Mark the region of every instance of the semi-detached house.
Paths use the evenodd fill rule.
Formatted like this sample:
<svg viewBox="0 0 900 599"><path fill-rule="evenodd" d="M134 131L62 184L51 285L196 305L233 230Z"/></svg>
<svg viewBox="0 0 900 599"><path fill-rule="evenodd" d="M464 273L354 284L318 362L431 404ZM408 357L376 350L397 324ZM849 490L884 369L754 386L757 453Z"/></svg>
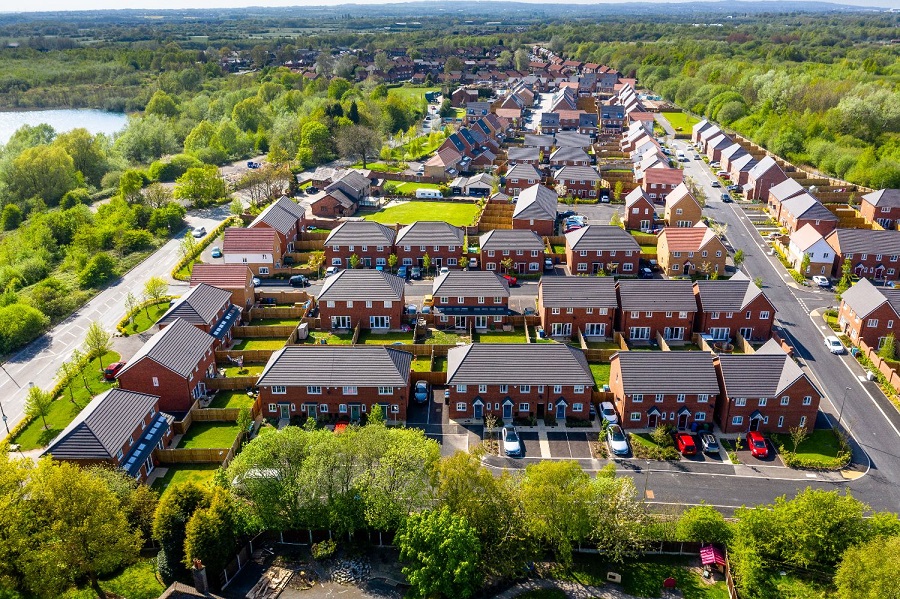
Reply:
<svg viewBox="0 0 900 599"><path fill-rule="evenodd" d="M189 323L213 336L216 340L216 348L230 345L232 337L231 331L234 325L241 321L242 308L231 303L231 292L209 285L202 283L193 287L173 304L155 324L162 329L179 319Z"/></svg>
<svg viewBox="0 0 900 599"><path fill-rule="evenodd" d="M281 267L282 257L279 238L275 230L267 227L251 228L228 227L224 230L223 252L225 264L235 264L248 266L255 276L267 277L272 274L273 269Z"/></svg>
<svg viewBox="0 0 900 599"><path fill-rule="evenodd" d="M400 328L405 304L405 280L400 277L381 271L370 269L347 269L326 278L316 299L323 328L340 329L353 329L358 325L362 329L370 329L374 331L383 331Z"/></svg>
<svg viewBox="0 0 900 599"><path fill-rule="evenodd" d="M480 238L480 264L484 270L501 272L505 270L503 264L506 260L511 262L513 270L518 273L540 273L543 266L545 247L544 240L533 231L518 229L496 229L483 234Z"/></svg>
<svg viewBox="0 0 900 599"><path fill-rule="evenodd" d="M898 279L898 268L900 268L900 231L884 230L884 231L861 229L842 229L838 228L828 234L825 238L829 245L834 249L836 257L831 276L841 277L844 263L849 261L851 265L851 272L858 277L879 280L894 281Z"/></svg>
<svg viewBox="0 0 900 599"><path fill-rule="evenodd" d="M228 291L231 295L230 300L232 304L245 308L251 307L255 301L255 287L253 283L253 273L247 266L235 264L214 264L196 263L192 269L190 284L193 287L203 283Z"/></svg>
<svg viewBox="0 0 900 599"><path fill-rule="evenodd" d="M325 264L331 266L342 268L350 267L352 256L356 255L362 268L382 267L387 269L389 256L393 253L394 238L396 234L395 230L382 224L372 221L346 221L331 231L325 241L324 246Z"/></svg>
<svg viewBox="0 0 900 599"><path fill-rule="evenodd" d="M556 192L542 185L537 184L524 189L519 195L512 217L512 229L519 229L530 230L542 236L550 236L554 234L556 222L558 197Z"/></svg>
<svg viewBox="0 0 900 599"><path fill-rule="evenodd" d="M900 222L900 189L883 189L876 191L861 196L860 213L868 222L876 222L886 229L899 229L898 222Z"/></svg>
<svg viewBox="0 0 900 599"><path fill-rule="evenodd" d="M618 302L615 287L615 280L611 277L544 277L538 286L538 311L543 329L552 337L572 338L579 330L587 340L595 341L606 339L612 336Z"/></svg>
<svg viewBox="0 0 900 599"><path fill-rule="evenodd" d="M617 330L621 331L629 342L641 342L648 343L656 339L658 333L668 342L681 342L689 340L692 333L697 306L694 296L692 284L689 280L652 280L620 280L617 284L618 304L620 309Z"/></svg>
<svg viewBox="0 0 900 599"><path fill-rule="evenodd" d="M564 185L566 189L566 195L582 198L588 197L590 198L597 197L597 188L601 178L594 167L590 166L564 166L556 171L553 176L553 180L560 184Z"/></svg>
<svg viewBox="0 0 900 599"><path fill-rule="evenodd" d="M518 163L506 172L505 179L505 192L512 197L518 197L523 190L541 182L542 178L541 174L533 164L522 163Z"/></svg>
<svg viewBox="0 0 900 599"><path fill-rule="evenodd" d="M616 274L633 275L637 273L640 256L640 247L634 237L618 226L608 225L589 225L565 235L565 248L567 264L570 274L597 274L602 271L608 275Z"/></svg>
<svg viewBox="0 0 900 599"><path fill-rule="evenodd" d="M862 341L871 348L879 350L889 335L900 336L900 290L875 286L867 279L861 279L842 294L838 317L838 321L842 330L855 343Z"/></svg>
<svg viewBox="0 0 900 599"><path fill-rule="evenodd" d="M424 267L425 255L429 256L432 269L438 270L442 267L455 268L460 266L459 261L463 252L464 234L462 229L451 225L443 221L418 221L410 225L401 228L397 233L395 241L395 250L398 257L398 264L407 267L415 266Z"/></svg>
<svg viewBox="0 0 900 599"><path fill-rule="evenodd" d="M278 200L266 207L248 227L252 229L266 227L273 229L277 234L279 242L279 250L281 254L294 252L294 243L297 239L298 231L305 217L305 211L297 203L285 196L281 196Z"/></svg>
<svg viewBox="0 0 900 599"><path fill-rule="evenodd" d="M484 330L490 328L500 328L508 323L509 315L508 305L510 293L507 281L492 271L450 271L435 278L432 289L434 318L438 328L447 328Z"/></svg>
<svg viewBox="0 0 900 599"><path fill-rule="evenodd" d="M770 339L776 311L774 305L756 284L739 270L731 279L715 281L709 280L695 282L693 287L698 309L695 327L696 332L709 335L715 340L734 340L738 334L750 341L762 341Z"/></svg>

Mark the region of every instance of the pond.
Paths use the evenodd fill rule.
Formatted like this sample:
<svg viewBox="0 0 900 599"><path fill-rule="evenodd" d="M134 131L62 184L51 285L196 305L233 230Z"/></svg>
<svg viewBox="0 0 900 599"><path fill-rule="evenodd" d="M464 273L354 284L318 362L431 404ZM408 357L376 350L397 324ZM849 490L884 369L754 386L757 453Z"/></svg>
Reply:
<svg viewBox="0 0 900 599"><path fill-rule="evenodd" d="M36 110L0 112L0 144L5 144L17 129L26 124L33 126L43 123L51 125L58 134L77 128L84 128L93 134L101 132L110 135L123 129L126 124L126 115L122 113L110 112L93 109L54 109L52 110Z"/></svg>

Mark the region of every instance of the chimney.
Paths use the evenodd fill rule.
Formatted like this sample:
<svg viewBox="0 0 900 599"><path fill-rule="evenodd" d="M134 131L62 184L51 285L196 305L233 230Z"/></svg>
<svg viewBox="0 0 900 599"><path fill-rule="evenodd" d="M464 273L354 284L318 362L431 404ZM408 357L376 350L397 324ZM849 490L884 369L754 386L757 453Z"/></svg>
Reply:
<svg viewBox="0 0 900 599"><path fill-rule="evenodd" d="M209 594L209 586L205 567L202 563L200 559L195 558L193 561L193 566L191 570L194 586L197 592L202 594L205 596Z"/></svg>

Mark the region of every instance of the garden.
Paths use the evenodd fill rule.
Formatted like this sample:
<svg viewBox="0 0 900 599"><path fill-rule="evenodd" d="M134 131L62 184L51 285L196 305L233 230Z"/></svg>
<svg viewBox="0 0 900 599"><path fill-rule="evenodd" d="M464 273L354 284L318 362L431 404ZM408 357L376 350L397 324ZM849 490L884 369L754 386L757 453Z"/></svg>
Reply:
<svg viewBox="0 0 900 599"><path fill-rule="evenodd" d="M334 333L327 331L309 331L309 335L302 343L329 345L348 345L352 344L353 333L350 331L343 333Z"/></svg>
<svg viewBox="0 0 900 599"><path fill-rule="evenodd" d="M818 429L797 437L800 441L794 450L794 440L791 434L772 434L771 438L773 443L778 449L782 459L788 467L830 470L840 469L849 461L851 452L846 440L837 433L831 429Z"/></svg>
<svg viewBox="0 0 900 599"><path fill-rule="evenodd" d="M683 112L664 112L663 115L676 131L682 133L690 133L694 125L700 121L700 119Z"/></svg>
<svg viewBox="0 0 900 599"><path fill-rule="evenodd" d="M607 385L609 382L611 365L608 363L600 363L592 362L588 364L595 381L595 387L599 390L603 385Z"/></svg>
<svg viewBox="0 0 900 599"><path fill-rule="evenodd" d="M138 334L148 330L168 311L170 304L170 300L163 300L159 302L146 307L138 311L132 319L131 323L125 326L125 331L129 334Z"/></svg>
<svg viewBox="0 0 900 599"><path fill-rule="evenodd" d="M454 226L467 226L473 224L481 208L476 203L450 202L435 202L409 201L395 204L379 211L361 214L365 220L373 221L388 225L399 224L409 224L422 220L442 220ZM423 186L419 184L413 184L415 189Z"/></svg>
<svg viewBox="0 0 900 599"><path fill-rule="evenodd" d="M193 483L204 486L209 485L220 466L217 464L184 464L182 465L173 465L167 466L165 475L156 478L152 484L152 488L158 491L162 496L169 487L179 485L185 483Z"/></svg>
<svg viewBox="0 0 900 599"><path fill-rule="evenodd" d="M183 436L178 444L177 449L230 449L234 443L240 431L240 427L234 422L194 422Z"/></svg>
<svg viewBox="0 0 900 599"><path fill-rule="evenodd" d="M236 344L231 348L232 351L253 350L277 350L283 348L287 340L278 338L274 339L270 338L253 338L251 339L246 339L238 340Z"/></svg>
<svg viewBox="0 0 900 599"><path fill-rule="evenodd" d="M225 409L230 408L251 408L255 401L253 397L249 396L246 391L238 390L218 390L213 400L207 408Z"/></svg>

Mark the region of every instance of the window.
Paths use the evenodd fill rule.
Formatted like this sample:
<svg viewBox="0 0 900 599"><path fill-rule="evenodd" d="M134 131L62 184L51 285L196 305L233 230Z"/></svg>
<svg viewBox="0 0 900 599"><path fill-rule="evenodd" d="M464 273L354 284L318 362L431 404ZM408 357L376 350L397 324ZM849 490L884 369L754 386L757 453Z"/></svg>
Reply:
<svg viewBox="0 0 900 599"><path fill-rule="evenodd" d="M697 399L698 403L707 403L709 399L709 395L707 394L698 394Z"/></svg>
<svg viewBox="0 0 900 599"><path fill-rule="evenodd" d="M743 420L743 416L734 416L732 419L732 425L738 426L742 425Z"/></svg>
<svg viewBox="0 0 900 599"><path fill-rule="evenodd" d="M370 300L366 300L366 308L372 308L372 301Z"/></svg>
<svg viewBox="0 0 900 599"><path fill-rule="evenodd" d="M394 391L394 387L378 387L378 394L381 395L392 395Z"/></svg>
<svg viewBox="0 0 900 599"><path fill-rule="evenodd" d="M356 386L344 386L343 389L343 394L346 395L357 395L358 390Z"/></svg>
<svg viewBox="0 0 900 599"><path fill-rule="evenodd" d="M459 412L466 412L467 410L467 404L463 402L458 402L456 405L456 411Z"/></svg>
<svg viewBox="0 0 900 599"><path fill-rule="evenodd" d="M679 251L675 251L677 252L673 252L672 255L675 258L680 258L681 256L681 252Z"/></svg>
<svg viewBox="0 0 900 599"><path fill-rule="evenodd" d="M531 257L538 257L539 251L537 250L531 250Z"/></svg>
<svg viewBox="0 0 900 599"><path fill-rule="evenodd" d="M307 386L307 394L321 394L322 390L321 386Z"/></svg>
<svg viewBox="0 0 900 599"><path fill-rule="evenodd" d="M529 385L522 385L519 387L520 393L530 393L531 386Z"/></svg>
<svg viewBox="0 0 900 599"><path fill-rule="evenodd" d="M537 388L538 393L544 393L544 385L539 385Z"/></svg>
<svg viewBox="0 0 900 599"><path fill-rule="evenodd" d="M345 404L339 404L339 413L344 414L348 413L347 412L347 405Z"/></svg>
<svg viewBox="0 0 900 599"><path fill-rule="evenodd" d="M553 389L553 393L555 394L562 393L562 385L554 385Z"/></svg>
<svg viewBox="0 0 900 599"><path fill-rule="evenodd" d="M159 386L159 382L158 377L152 377L152 383L154 387L158 387Z"/></svg>
<svg viewBox="0 0 900 599"><path fill-rule="evenodd" d="M735 404L737 407L741 407L746 406L746 398L740 397L739 398L735 398Z"/></svg>
<svg viewBox="0 0 900 599"><path fill-rule="evenodd" d="M722 256L722 252L719 250L717 250L716 253L716 257L720 257ZM705 251L704 254L705 256Z"/></svg>
<svg viewBox="0 0 900 599"><path fill-rule="evenodd" d="M508 256L510 255L510 251L508 250L503 250L502 253L503 256Z"/></svg>
<svg viewBox="0 0 900 599"><path fill-rule="evenodd" d="M586 257L587 255L587 251L585 250L581 250L580 249L579 254L582 257Z"/></svg>
<svg viewBox="0 0 900 599"><path fill-rule="evenodd" d="M272 394L286 394L286 386L280 385L275 385L277 386L272 386L271 389Z"/></svg>
<svg viewBox="0 0 900 599"><path fill-rule="evenodd" d="M335 303L333 300L330 300L326 301L326 307L329 308L333 308L335 307Z"/></svg>
<svg viewBox="0 0 900 599"><path fill-rule="evenodd" d="M503 384L499 386L499 392L502 393L508 393L508 386L507 384Z"/></svg>
<svg viewBox="0 0 900 599"><path fill-rule="evenodd" d="M348 308L352 308L353 306L353 301L348 300L346 303L346 307Z"/></svg>
<svg viewBox="0 0 900 599"><path fill-rule="evenodd" d="M503 302L503 298L501 297L494 297L494 304L502 304Z"/></svg>
<svg viewBox="0 0 900 599"><path fill-rule="evenodd" d="M633 421L639 421L641 420L641 416L640 412L632 412L630 415L630 420Z"/></svg>
<svg viewBox="0 0 900 599"><path fill-rule="evenodd" d="M680 265L676 263L671 265L671 270L674 271L679 271L680 269Z"/></svg>
<svg viewBox="0 0 900 599"><path fill-rule="evenodd" d="M319 407L319 412L322 413L328 413L328 404L320 404Z"/></svg>
<svg viewBox="0 0 900 599"><path fill-rule="evenodd" d="M778 429L779 428L783 427L784 420L784 416L779 416L777 424Z"/></svg>
<svg viewBox="0 0 900 599"><path fill-rule="evenodd" d="M355 251L355 246L351 245L348 247L348 251L352 251L351 252Z"/></svg>
<svg viewBox="0 0 900 599"><path fill-rule="evenodd" d="M632 395L632 401L636 403L641 403L643 400L643 395L641 394L636 394Z"/></svg>
<svg viewBox="0 0 900 599"><path fill-rule="evenodd" d="M800 427L804 427L807 419L806 416L801 416L800 420L799 421L799 425Z"/></svg>
<svg viewBox="0 0 900 599"><path fill-rule="evenodd" d="M623 267L623 272L629 272L633 270L633 264L629 262L627 262L622 265Z"/></svg>
<svg viewBox="0 0 900 599"><path fill-rule="evenodd" d="M656 394L655 398L655 402L660 403L664 401L664 394Z"/></svg>
<svg viewBox="0 0 900 599"><path fill-rule="evenodd" d="M786 406L789 405L789 400L790 400L789 396L783 396L781 399L780 403L782 406Z"/></svg>
<svg viewBox="0 0 900 599"><path fill-rule="evenodd" d="M651 312L653 311L648 311L644 313L647 318L651 318L653 313Z"/></svg>
<svg viewBox="0 0 900 599"><path fill-rule="evenodd" d="M686 318L687 318L688 313L685 311L681 312L679 312L679 318L683 319Z"/></svg>
<svg viewBox="0 0 900 599"><path fill-rule="evenodd" d="M752 311L747 310L746 315L745 314L746 319L751 319L752 317Z"/></svg>
<svg viewBox="0 0 900 599"><path fill-rule="evenodd" d="M406 257L402 259L402 265L407 266L411 266L412 264L412 258Z"/></svg>
<svg viewBox="0 0 900 599"><path fill-rule="evenodd" d="M704 412L698 412L694 414L694 420L697 421L705 421L706 413Z"/></svg>
<svg viewBox="0 0 900 599"><path fill-rule="evenodd" d="M259 274L262 275L268 275L269 273L269 268L267 267L260 267L259 270Z"/></svg>
<svg viewBox="0 0 900 599"><path fill-rule="evenodd" d="M860 259L863 260L867 260L868 256L868 254L866 253L862 253Z"/></svg>
<svg viewBox="0 0 900 599"><path fill-rule="evenodd" d="M463 304L464 302L464 297L460 296L458 296L457 299L458 304Z"/></svg>
<svg viewBox="0 0 900 599"><path fill-rule="evenodd" d="M720 317L720 313L716 311L710 313L710 319L719 319Z"/></svg>
<svg viewBox="0 0 900 599"><path fill-rule="evenodd" d="M878 323L878 319L868 319L867 322L866 326L869 327L876 327Z"/></svg>
<svg viewBox="0 0 900 599"><path fill-rule="evenodd" d="M378 247L377 245L377 251L380 252L384 251L384 246L379 245Z"/></svg>
<svg viewBox="0 0 900 599"><path fill-rule="evenodd" d="M483 304L484 302L484 297L482 296L477 298L477 303L479 304ZM461 301L461 298L460 299Z"/></svg>
<svg viewBox="0 0 900 599"><path fill-rule="evenodd" d="M404 246L403 247L404 251L410 251L411 247L412 246L406 245Z"/></svg>
<svg viewBox="0 0 900 599"><path fill-rule="evenodd" d="M811 396L805 396L802 403L804 406L808 406L811 405L812 401L812 400Z"/></svg>
<svg viewBox="0 0 900 599"><path fill-rule="evenodd" d="M332 265L335 266L341 266L342 262L341 263L341 258L332 258Z"/></svg>
<svg viewBox="0 0 900 599"><path fill-rule="evenodd" d="M495 323L499 323L503 321L503 317L500 315L496 316L495 315L493 319Z"/></svg>
<svg viewBox="0 0 900 599"><path fill-rule="evenodd" d="M458 263L456 258L455 258L452 257L447 259L448 266L456 266Z"/></svg>
<svg viewBox="0 0 900 599"><path fill-rule="evenodd" d="M581 385L575 385L574 388L573 392L576 394L580 394L584 393L585 386Z"/></svg>
<svg viewBox="0 0 900 599"><path fill-rule="evenodd" d="M589 266L585 263L582 262L577 264L577 271L587 271Z"/></svg>
<svg viewBox="0 0 900 599"><path fill-rule="evenodd" d="M385 301L383 302L384 308L391 308L392 306L392 301Z"/></svg>
<svg viewBox="0 0 900 599"><path fill-rule="evenodd" d="M560 308L553 308L552 307L551 312L553 315L557 315L560 314Z"/></svg>
<svg viewBox="0 0 900 599"><path fill-rule="evenodd" d="M456 387L456 391L459 393L465 393L467 390L467 386L465 385L457 385Z"/></svg>
<svg viewBox="0 0 900 599"><path fill-rule="evenodd" d="M701 257L707 257L708 253L706 250L705 250L701 252Z"/></svg>
<svg viewBox="0 0 900 599"><path fill-rule="evenodd" d="M574 309L570 307L566 309L566 313L569 314L573 314L574 310Z"/></svg>
<svg viewBox="0 0 900 599"><path fill-rule="evenodd" d="M685 394L678 394L676 398L676 401L679 403L684 403L685 401Z"/></svg>
<svg viewBox="0 0 900 599"><path fill-rule="evenodd" d="M278 409L277 408L276 404L272 403L269 403L271 404L268 404L268 411L270 412L274 412Z"/></svg>
<svg viewBox="0 0 900 599"><path fill-rule="evenodd" d="M759 398L758 401L758 407L765 407L767 404L767 398Z"/></svg>
<svg viewBox="0 0 900 599"><path fill-rule="evenodd" d="M519 411L522 412L528 412L530 408L530 404L528 403L520 403L519 406Z"/></svg>
<svg viewBox="0 0 900 599"><path fill-rule="evenodd" d="M391 412L392 414L396 414L399 413L399 405L395 404L391 405Z"/></svg>
<svg viewBox="0 0 900 599"><path fill-rule="evenodd" d="M444 304L450 303L449 302L448 297L440 297L439 299L439 303Z"/></svg>
<svg viewBox="0 0 900 599"><path fill-rule="evenodd" d="M421 245L420 247L420 251L423 252L427 251L426 250L426 246L425 245Z"/></svg>

